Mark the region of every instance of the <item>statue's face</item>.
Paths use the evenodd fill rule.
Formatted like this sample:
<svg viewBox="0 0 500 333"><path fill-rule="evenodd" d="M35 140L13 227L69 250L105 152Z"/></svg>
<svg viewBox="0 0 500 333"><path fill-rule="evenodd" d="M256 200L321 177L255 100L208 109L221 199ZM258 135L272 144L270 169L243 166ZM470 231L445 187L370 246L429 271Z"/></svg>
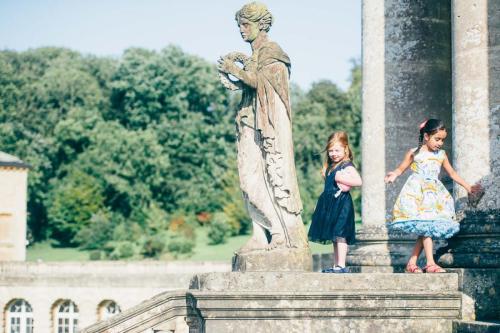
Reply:
<svg viewBox="0 0 500 333"><path fill-rule="evenodd" d="M240 30L240 34L241 34L243 40L247 42L252 42L257 37L260 30L257 22L252 22L247 19L239 17L238 24Z"/></svg>

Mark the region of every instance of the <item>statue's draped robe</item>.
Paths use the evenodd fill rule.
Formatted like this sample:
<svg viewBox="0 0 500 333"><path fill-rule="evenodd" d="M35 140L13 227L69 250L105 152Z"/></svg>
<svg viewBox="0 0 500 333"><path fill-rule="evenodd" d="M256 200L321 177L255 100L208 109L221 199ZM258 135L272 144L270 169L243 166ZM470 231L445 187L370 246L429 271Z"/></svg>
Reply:
<svg viewBox="0 0 500 333"><path fill-rule="evenodd" d="M300 246L307 243L300 215L302 209L295 168L293 149L291 115L289 88L290 59L275 42L266 41L260 48L254 51L250 60L246 62L245 69L254 71L256 75L256 89L245 86L240 107L237 118L238 136L238 163L241 186L252 220L268 230L273 234L284 234L292 246Z"/></svg>

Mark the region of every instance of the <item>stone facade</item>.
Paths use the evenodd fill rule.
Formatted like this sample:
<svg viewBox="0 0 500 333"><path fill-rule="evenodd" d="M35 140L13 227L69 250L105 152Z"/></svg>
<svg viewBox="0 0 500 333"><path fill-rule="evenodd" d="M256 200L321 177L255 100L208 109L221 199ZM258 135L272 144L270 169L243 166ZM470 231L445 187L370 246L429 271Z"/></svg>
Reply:
<svg viewBox="0 0 500 333"><path fill-rule="evenodd" d="M0 261L24 261L26 256L27 200L27 187L28 165L16 157L0 152Z"/></svg>
<svg viewBox="0 0 500 333"><path fill-rule="evenodd" d="M72 302L78 312L73 316L78 320L77 327L82 328L107 317L104 307L112 302L118 306L120 310L125 311L150 298L165 291L186 288L195 272L217 272L231 271L230 263L156 262L93 262L71 263L24 263L18 262L0 263L0 307L2 311L0 318L3 327L0 332L6 332L9 306L16 300L24 300L32 309L31 313L34 324L34 331L48 333L57 332L58 307L66 301Z"/></svg>

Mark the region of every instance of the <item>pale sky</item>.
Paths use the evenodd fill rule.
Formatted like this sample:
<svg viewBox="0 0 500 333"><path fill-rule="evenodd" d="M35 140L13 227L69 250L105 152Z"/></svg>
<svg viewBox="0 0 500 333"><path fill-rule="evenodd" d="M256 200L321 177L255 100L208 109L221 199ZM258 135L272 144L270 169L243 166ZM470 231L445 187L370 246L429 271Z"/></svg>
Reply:
<svg viewBox="0 0 500 333"><path fill-rule="evenodd" d="M234 18L234 13L249 1L237 0L21 0L0 0L0 49L8 49L21 51L42 46L62 46L88 54L119 57L128 46L159 50L171 43L180 46L185 52L200 56L213 63L221 56L235 50L251 54L250 46L241 40ZM312 0L306 1L264 0L275 19L270 31L271 40L277 41L292 60L292 81L307 89L311 83L320 79L329 79L344 89L348 86L349 71L351 67L350 59L361 59L361 0Z"/></svg>

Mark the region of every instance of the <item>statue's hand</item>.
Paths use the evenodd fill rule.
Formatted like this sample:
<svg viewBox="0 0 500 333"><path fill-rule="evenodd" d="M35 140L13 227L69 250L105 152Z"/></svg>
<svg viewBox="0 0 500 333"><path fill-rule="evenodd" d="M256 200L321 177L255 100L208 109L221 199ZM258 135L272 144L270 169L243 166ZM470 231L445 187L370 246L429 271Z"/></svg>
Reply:
<svg viewBox="0 0 500 333"><path fill-rule="evenodd" d="M241 79L242 81L242 72L244 72L236 63L244 64L249 58L244 54L240 52L232 52L222 57L218 61L217 68L219 72L218 74L219 78L224 86L228 89L233 91L242 89L243 85ZM232 80L229 76L229 74L235 77L237 81Z"/></svg>
<svg viewBox="0 0 500 333"><path fill-rule="evenodd" d="M228 59L225 59L221 57L218 61L217 69L222 72L236 76L236 75L240 68L232 61Z"/></svg>

